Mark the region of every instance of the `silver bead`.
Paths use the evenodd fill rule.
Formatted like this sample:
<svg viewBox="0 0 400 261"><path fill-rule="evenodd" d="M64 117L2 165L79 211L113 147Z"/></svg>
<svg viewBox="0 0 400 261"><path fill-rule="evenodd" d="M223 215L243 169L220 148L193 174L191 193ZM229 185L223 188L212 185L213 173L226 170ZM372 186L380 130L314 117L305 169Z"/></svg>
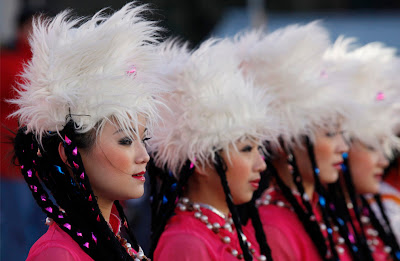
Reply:
<svg viewBox="0 0 400 261"><path fill-rule="evenodd" d="M379 244L379 240L377 239L373 239L372 242L373 245L377 246Z"/></svg>
<svg viewBox="0 0 400 261"><path fill-rule="evenodd" d="M242 236L242 240L245 241L247 241L247 237L243 234L240 236Z"/></svg>
<svg viewBox="0 0 400 261"><path fill-rule="evenodd" d="M206 225L208 229L212 230L213 228L212 224L208 223L206 224L208 225Z"/></svg>
<svg viewBox="0 0 400 261"><path fill-rule="evenodd" d="M278 201L277 204L277 206L282 207L284 206L284 202L280 201Z"/></svg>
<svg viewBox="0 0 400 261"><path fill-rule="evenodd" d="M339 237L338 239L338 243L341 244L345 243L345 239L343 237Z"/></svg>
<svg viewBox="0 0 400 261"><path fill-rule="evenodd" d="M129 248L131 248L131 244L130 243L126 243L126 247Z"/></svg>
<svg viewBox="0 0 400 261"><path fill-rule="evenodd" d="M304 194L303 197L304 200L309 201L309 198L307 194Z"/></svg>
<svg viewBox="0 0 400 261"><path fill-rule="evenodd" d="M236 257L238 255L238 251L235 249L234 249L231 251L232 255Z"/></svg>
<svg viewBox="0 0 400 261"><path fill-rule="evenodd" d="M202 215L201 218L200 218L203 223L207 223L208 221L208 217L206 215Z"/></svg>
<svg viewBox="0 0 400 261"><path fill-rule="evenodd" d="M333 229L335 232L339 231L339 230L338 226L334 226Z"/></svg>
<svg viewBox="0 0 400 261"><path fill-rule="evenodd" d="M354 207L352 203L350 202L348 203L347 204L347 208L349 209L353 209Z"/></svg>
<svg viewBox="0 0 400 261"><path fill-rule="evenodd" d="M365 224L369 223L370 221L370 219L368 217L364 216L361 217L361 222Z"/></svg>
<svg viewBox="0 0 400 261"><path fill-rule="evenodd" d="M201 217L201 213L199 212L195 212L194 215L195 218L200 219Z"/></svg>
<svg viewBox="0 0 400 261"><path fill-rule="evenodd" d="M226 236L222 238L223 242L227 244L228 244L232 241L231 240L229 236Z"/></svg>
<svg viewBox="0 0 400 261"><path fill-rule="evenodd" d="M199 210L200 209L200 205L196 203L193 204L193 209L195 210Z"/></svg>
<svg viewBox="0 0 400 261"><path fill-rule="evenodd" d="M232 228L230 224L229 223L225 223L223 227L225 227L223 228L229 231L232 232Z"/></svg>
<svg viewBox="0 0 400 261"><path fill-rule="evenodd" d="M320 224L320 229L322 230L326 230L327 228L325 224Z"/></svg>
<svg viewBox="0 0 400 261"><path fill-rule="evenodd" d="M271 200L271 194L270 196L269 194L265 196L265 199L270 200Z"/></svg>
<svg viewBox="0 0 400 261"><path fill-rule="evenodd" d="M247 242L249 249L251 247L251 243L249 242Z"/></svg>
<svg viewBox="0 0 400 261"><path fill-rule="evenodd" d="M368 239L367 242L368 245L372 245L372 240Z"/></svg>
<svg viewBox="0 0 400 261"><path fill-rule="evenodd" d="M386 253L390 253L392 250L393 249L389 246L385 246L384 249L384 250Z"/></svg>
<svg viewBox="0 0 400 261"><path fill-rule="evenodd" d="M269 205L270 203L270 201L268 200L264 200L263 203L263 205Z"/></svg>
<svg viewBox="0 0 400 261"><path fill-rule="evenodd" d="M262 261L266 261L267 260L266 256L262 255L261 254L258 258L258 260Z"/></svg>
<svg viewBox="0 0 400 261"><path fill-rule="evenodd" d="M189 203L189 199L185 197L183 199L182 197L182 202L185 204Z"/></svg>
<svg viewBox="0 0 400 261"><path fill-rule="evenodd" d="M181 211L186 211L186 209L187 209L185 205L180 205L179 208Z"/></svg>
<svg viewBox="0 0 400 261"><path fill-rule="evenodd" d="M342 247L338 247L336 248L338 253L341 254L345 253L344 252L344 248Z"/></svg>
<svg viewBox="0 0 400 261"><path fill-rule="evenodd" d="M215 222L214 224L213 222L213 227L214 229L218 229L222 227L221 226L219 223Z"/></svg>

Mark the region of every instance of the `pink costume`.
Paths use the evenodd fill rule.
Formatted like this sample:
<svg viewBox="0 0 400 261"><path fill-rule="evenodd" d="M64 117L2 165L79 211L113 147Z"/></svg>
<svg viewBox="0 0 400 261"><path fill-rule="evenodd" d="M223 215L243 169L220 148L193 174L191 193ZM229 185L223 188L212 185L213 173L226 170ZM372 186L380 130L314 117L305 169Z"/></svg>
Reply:
<svg viewBox="0 0 400 261"><path fill-rule="evenodd" d="M307 260L307 261L322 260L314 243L306 231L303 225L288 202L279 190L275 189L268 189L262 197L258 208L261 220L267 238L267 242L271 249L273 260L278 261ZM337 245L337 249L340 248L339 256L341 260L352 260L351 254L345 245L339 244L337 240L340 236L334 231L334 239ZM321 220L321 215L317 207L317 194L312 202L313 211L318 221ZM326 230L323 230L324 237L328 236ZM254 226L247 224L248 230ZM299 195L295 196L300 200Z"/></svg>
<svg viewBox="0 0 400 261"><path fill-rule="evenodd" d="M53 260L62 261L92 261L93 259L83 251L80 247L77 242L76 242L54 222L51 222L48 230L31 248L28 256L27 261L55 261ZM114 233L117 235L119 232L121 222L117 216L111 213L110 220L110 224Z"/></svg>
<svg viewBox="0 0 400 261"><path fill-rule="evenodd" d="M213 224L218 223L221 227L216 234L212 229L207 228L207 224L199 218L195 218L195 211L181 211L177 207L175 211L176 215L170 218L164 231L161 236L154 254L154 260L161 261L180 260L195 261L237 261L239 258L231 253L236 251L240 254L242 253L239 243L236 230L232 223L232 233L227 229L223 228L226 223L225 219L208 209L201 207L202 215L208 216L208 224ZM255 241L255 238L251 236L245 228L242 230L251 244L251 248L254 249L253 260L260 256L259 251L258 245ZM231 240L223 240L227 237Z"/></svg>
<svg viewBox="0 0 400 261"><path fill-rule="evenodd" d="M378 261L392 260L391 256L387 253L388 249L387 248L379 236L377 230L375 230L371 222L370 223L369 212L367 208L361 210L361 221L363 225L364 232L366 236L367 243L370 248L372 252L373 260ZM356 220L356 216L354 210L350 207L349 211L356 229L360 232L361 228Z"/></svg>

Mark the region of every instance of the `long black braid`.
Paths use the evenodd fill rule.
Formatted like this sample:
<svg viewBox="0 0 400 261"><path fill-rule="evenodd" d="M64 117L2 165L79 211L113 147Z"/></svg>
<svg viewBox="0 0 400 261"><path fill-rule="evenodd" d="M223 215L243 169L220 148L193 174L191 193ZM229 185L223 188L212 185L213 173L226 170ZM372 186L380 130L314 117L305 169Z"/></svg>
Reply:
<svg viewBox="0 0 400 261"><path fill-rule="evenodd" d="M75 134L75 123L71 119L60 133L61 137L56 133L50 133L42 139L42 143L40 147L32 133L25 134L25 128L20 129L15 139L15 152L23 174L34 197L43 211L79 244L84 251L95 260L132 260L109 227L101 213L85 172L82 160L77 148L88 147L90 142L87 134ZM59 142L63 142L68 164L63 163L58 152L58 146ZM52 194L58 205L53 204L43 187L42 181ZM139 249L136 243L133 248Z"/></svg>
<svg viewBox="0 0 400 261"><path fill-rule="evenodd" d="M383 205L381 194L375 194L374 197L374 199L378 206L379 210L380 213L385 223L385 230L388 234L390 236L391 240L396 241L398 245L399 243L399 241L395 236L393 232L393 230L387 215L385 209L385 208Z"/></svg>
<svg viewBox="0 0 400 261"><path fill-rule="evenodd" d="M320 171L317 165L313 145L308 136L306 136L305 141L307 148L308 153L311 163L313 171L314 182L314 186L316 191L319 196L319 200L318 201L321 211L324 222L327 228L329 244L331 249L331 253L334 259L335 260L339 260L339 256L336 249L335 244L333 240L333 230L331 226L331 222L329 221L328 208L329 200L328 202L327 194L320 181L319 176Z"/></svg>
<svg viewBox="0 0 400 261"><path fill-rule="evenodd" d="M188 160L181 170L179 182L176 180L172 172L162 169L156 167L153 160L150 160L148 170L151 175L152 223L152 229L151 242L150 257L152 257L162 233L170 217L174 214L174 210L178 200L182 195L185 186L186 186L189 179L193 174L194 170L192 163Z"/></svg>
<svg viewBox="0 0 400 261"><path fill-rule="evenodd" d="M215 161L214 166L220 178L223 189L224 190L227 204L232 216L233 221L237 232L238 236L239 243L243 253L244 260L249 261L254 260L248 246L243 239L244 234L243 233L239 214L235 205L232 198L228 184L226 176L226 172L227 168L225 163L221 156L217 152L215 155Z"/></svg>
<svg viewBox="0 0 400 261"><path fill-rule="evenodd" d="M272 162L268 162L270 167L269 168L270 172L274 177L279 188L282 192L284 196L288 201L293 208L294 211L306 230L317 249L322 259L326 259L325 258L327 251L327 247L325 243L325 239L320 229L320 227L314 215L310 218L308 214L304 210L303 206L301 206L299 202L293 194L291 189L286 185L280 177L278 171L273 167Z"/></svg>
<svg viewBox="0 0 400 261"><path fill-rule="evenodd" d="M346 198L347 195L350 199L352 208L354 210L354 214L360 212L357 206L358 205L353 184L351 177L350 171L348 165L348 154L343 152L343 158L344 162L342 166L342 175L336 183L330 184L329 188L329 192L336 197L331 197L329 202L332 202L336 209L337 220L341 220L346 224L348 224L343 227L348 229L347 225L350 225L352 230L347 232L353 237L353 242L349 245L353 255L357 255L360 260L373 260L373 258L366 241L366 239L363 231L359 231L356 226L349 210ZM342 179L346 190L346 194L342 187L341 181ZM355 218L360 222L360 216Z"/></svg>
<svg viewBox="0 0 400 261"><path fill-rule="evenodd" d="M347 207L344 193L340 185L340 181L336 182L328 185L328 201L331 202L329 207L328 212L334 223L339 229L339 234L344 240L346 245L348 246L354 260L358 260L362 261L367 260L372 260L372 256L368 254L366 256L364 251L360 251L360 244L357 242L360 242L358 234L354 233L355 229L352 223L352 230L346 225L351 223L351 219L350 214Z"/></svg>
<svg viewBox="0 0 400 261"><path fill-rule="evenodd" d="M371 222L373 226L378 232L380 238L381 238L385 245L389 246L391 249L390 253L394 261L395 260L400 260L400 249L395 238L391 236L394 235L389 233L384 229L384 228L377 217L376 216L365 197L361 195L360 198L361 198L362 206L367 209L367 212Z"/></svg>

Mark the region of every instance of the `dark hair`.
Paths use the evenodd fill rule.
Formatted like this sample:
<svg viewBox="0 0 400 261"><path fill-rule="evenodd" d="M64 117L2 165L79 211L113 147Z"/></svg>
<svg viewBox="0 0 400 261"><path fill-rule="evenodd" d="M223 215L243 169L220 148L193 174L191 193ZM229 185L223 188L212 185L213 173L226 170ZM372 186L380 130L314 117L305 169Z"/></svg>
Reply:
<svg viewBox="0 0 400 261"><path fill-rule="evenodd" d="M159 239L163 231L168 220L173 214L178 198L180 197L189 179L194 172L194 167L192 166L190 161L187 161L181 171L179 181L177 181L169 170L157 168L154 164L150 164L153 174L151 178L152 196L152 231L153 229L152 239L151 256L153 255ZM225 198L229 209L231 213L234 224L237 231L239 243L243 253L244 260L249 261L254 260L248 246L243 239L242 235L243 235L242 227L238 210L234 204L226 178L226 165L222 157L216 152L214 167L220 178L226 198ZM264 254L267 258L267 260L272 260L268 245L266 244L265 235L264 236L264 242L260 244L261 254ZM260 235L256 237L259 240ZM261 222L258 223L260 226Z"/></svg>
<svg viewBox="0 0 400 261"><path fill-rule="evenodd" d="M327 260L338 260L339 258L332 235L333 231L332 226L336 226L341 237L343 237L347 246L348 246L352 255L355 260L364 260L359 258L358 249L348 238L349 232L343 220L337 215L336 210L331 200L329 195L324 187L321 183L319 177L319 171L316 162L313 145L309 138L305 135L304 140L312 167L315 184L315 191L318 195L318 204L321 210L323 222L325 224L328 235L329 249L325 243L325 238L320 229L308 197L306 197L300 173L296 161L295 157L290 149L286 149L286 154L289 155L288 162L293 168L292 178L300 195L300 201L293 194L291 190L283 181L280 177L276 169L268 162L270 172L274 177L279 188L292 207L297 216L302 223L304 227L317 249L322 259ZM285 144L281 138L281 146L285 149Z"/></svg>
<svg viewBox="0 0 400 261"><path fill-rule="evenodd" d="M365 209L373 227L378 231L378 235L385 245L391 246L391 250L390 254L394 260L400 260L400 248L398 244L392 231L390 223L383 208L379 194L374 196L377 203L383 218L386 224L382 225L371 208L368 202L362 195L358 195L355 190L354 183L352 178L348 159L346 155L345 159L344 180L345 189L351 201L355 215L355 220L348 216L349 221L354 229L356 236L359 241L365 256L371 256L372 261L372 253L367 243L367 239L364 230L364 226L361 220L361 210ZM356 222L361 229L358 233L354 227ZM341 204L346 204L345 200ZM340 201L335 203L340 204Z"/></svg>
<svg viewBox="0 0 400 261"><path fill-rule="evenodd" d="M150 178L151 186L151 207L152 219L151 226L152 230L151 241L151 246L149 256L152 258L162 233L170 217L174 215L174 211L177 201L182 195L183 190L187 183L189 178L194 173L194 168L191 168L191 162L188 160L182 169L179 181L175 178L173 174L165 168L157 168L152 159L151 159L148 165L148 171L152 174Z"/></svg>
<svg viewBox="0 0 400 261"><path fill-rule="evenodd" d="M116 237L103 217L85 171L82 160L77 148L90 149L95 142L95 130L84 134L76 133L74 121L70 120L60 133L49 133L42 138L42 143L38 144L34 133L26 133L26 128L20 128L15 138L14 143L15 154L24 177L36 201L44 213L55 222L64 231L90 256L95 260L133 260ZM58 152L59 142L63 143L68 165L63 162ZM124 224L128 223L118 201L114 201ZM126 229L133 242L133 248L138 251L139 247L128 225ZM42 183L53 196L55 204L42 185Z"/></svg>

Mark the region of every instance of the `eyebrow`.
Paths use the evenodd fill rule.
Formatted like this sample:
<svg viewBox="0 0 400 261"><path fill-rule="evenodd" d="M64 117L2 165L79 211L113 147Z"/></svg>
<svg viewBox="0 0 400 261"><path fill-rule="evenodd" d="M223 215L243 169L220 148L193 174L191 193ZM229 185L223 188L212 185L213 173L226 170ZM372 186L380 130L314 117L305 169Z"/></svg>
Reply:
<svg viewBox="0 0 400 261"><path fill-rule="evenodd" d="M122 129L119 129L115 132L112 134L115 135L116 134L124 131L124 129L120 128ZM132 132L136 133L136 130L135 129L131 129L132 131ZM145 128L143 132L144 133L149 129Z"/></svg>

